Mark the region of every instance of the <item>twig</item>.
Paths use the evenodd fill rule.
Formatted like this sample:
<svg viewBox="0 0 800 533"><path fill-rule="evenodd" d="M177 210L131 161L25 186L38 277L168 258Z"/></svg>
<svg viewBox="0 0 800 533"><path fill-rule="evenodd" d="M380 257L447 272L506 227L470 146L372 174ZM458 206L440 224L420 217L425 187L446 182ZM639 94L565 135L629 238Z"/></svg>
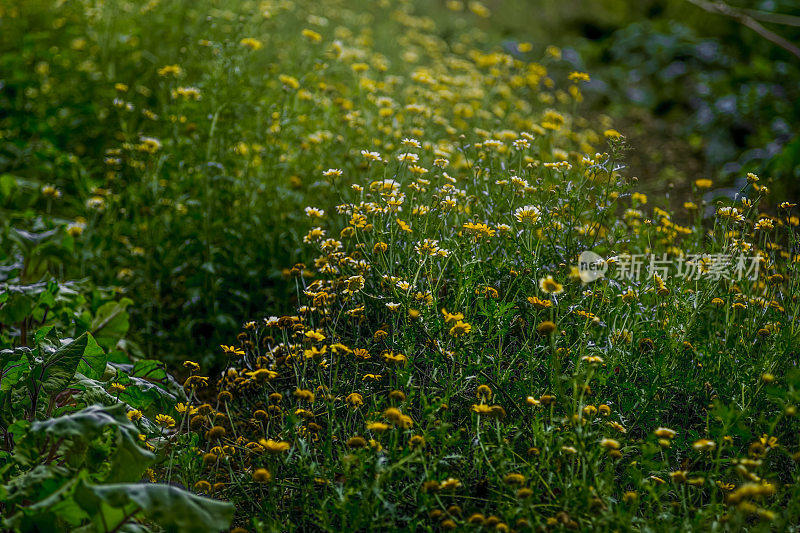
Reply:
<svg viewBox="0 0 800 533"><path fill-rule="evenodd" d="M766 39L779 46L800 59L800 48L781 36L766 28L751 16L732 7L722 2L711 2L704 0L687 0L691 3L709 12L721 14L733 18L754 31Z"/></svg>
<svg viewBox="0 0 800 533"><path fill-rule="evenodd" d="M755 19L771 23L792 26L800 27L800 16L782 14L778 13L772 13L764 11L752 9L742 9L741 11Z"/></svg>

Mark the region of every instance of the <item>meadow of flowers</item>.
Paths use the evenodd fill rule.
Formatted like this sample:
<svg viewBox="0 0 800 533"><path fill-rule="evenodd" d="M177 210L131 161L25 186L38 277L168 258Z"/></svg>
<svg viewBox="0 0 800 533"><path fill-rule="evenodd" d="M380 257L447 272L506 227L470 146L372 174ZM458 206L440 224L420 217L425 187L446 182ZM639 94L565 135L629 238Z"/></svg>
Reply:
<svg viewBox="0 0 800 533"><path fill-rule="evenodd" d="M555 531L800 530L799 208L771 194L771 177L746 174L737 193L714 197L715 183L701 175L691 180L681 210L671 211L674 200L647 195L646 182L626 172L627 139L607 117L584 109L582 89L592 74L571 69L558 48L521 39L510 43L492 31L490 4L452 0L432 8L428 2L248 1L9 0L0 4L0 470L0 525L12 531ZM600 255L605 275L590 281L578 265L585 250ZM634 257L647 257L639 273L628 270Z"/></svg>

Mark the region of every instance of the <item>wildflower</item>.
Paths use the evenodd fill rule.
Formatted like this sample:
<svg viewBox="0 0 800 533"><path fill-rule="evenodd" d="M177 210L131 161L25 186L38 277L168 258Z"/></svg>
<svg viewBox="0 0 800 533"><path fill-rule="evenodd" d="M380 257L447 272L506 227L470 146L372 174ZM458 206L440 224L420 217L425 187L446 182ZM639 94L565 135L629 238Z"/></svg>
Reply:
<svg viewBox="0 0 800 533"><path fill-rule="evenodd" d="M464 315L461 313L451 313L447 312L447 310L443 308L441 311L444 316L446 324L447 323L455 321L456 322L464 320Z"/></svg>
<svg viewBox="0 0 800 533"><path fill-rule="evenodd" d="M194 490L199 493L207 493L211 492L211 485L208 481L204 480L199 480L201 481L196 482L194 486Z"/></svg>
<svg viewBox="0 0 800 533"><path fill-rule="evenodd" d="M505 483L513 485L520 485L525 482L525 478L522 474L516 473L510 473L505 475L503 479Z"/></svg>
<svg viewBox="0 0 800 533"><path fill-rule="evenodd" d="M310 207L306 207L304 211L305 211L306 215L312 218L320 218L324 217L325 213L325 211L321 209L308 206Z"/></svg>
<svg viewBox="0 0 800 533"><path fill-rule="evenodd" d="M251 50L258 50L262 48L263 44L258 40L254 38L248 37L249 38L244 38L240 40L240 45L241 45Z"/></svg>
<svg viewBox="0 0 800 533"><path fill-rule="evenodd" d="M549 300L544 300L534 296L529 298L528 296L527 301L536 307L542 309L548 308L552 306L552 301L548 299Z"/></svg>
<svg viewBox="0 0 800 533"><path fill-rule="evenodd" d="M301 34L310 41L314 43L318 43L322 41L322 36L317 32L310 29L303 29Z"/></svg>
<svg viewBox="0 0 800 533"><path fill-rule="evenodd" d="M346 401L352 408L357 408L363 405L363 398L361 394L357 393L351 393L346 397Z"/></svg>
<svg viewBox="0 0 800 533"><path fill-rule="evenodd" d="M348 447L353 448L362 448L366 446L366 440L359 436L355 436L357 437L352 437L348 439L346 443Z"/></svg>
<svg viewBox="0 0 800 533"><path fill-rule="evenodd" d="M284 74L280 74L278 77L279 81L283 84L284 88L293 89L298 89L300 85L298 80L294 77L289 75Z"/></svg>
<svg viewBox="0 0 800 533"><path fill-rule="evenodd" d="M638 493L634 491L626 491L623 495L623 502L628 503L632 503L637 501L638 499Z"/></svg>
<svg viewBox="0 0 800 533"><path fill-rule="evenodd" d="M539 280L539 286L542 291L547 294L559 294L563 292L563 285L555 281L552 276L549 275Z"/></svg>
<svg viewBox="0 0 800 533"><path fill-rule="evenodd" d="M413 435L409 440L409 446L413 448L415 448L424 447L425 443L425 438L419 435Z"/></svg>
<svg viewBox="0 0 800 533"><path fill-rule="evenodd" d="M589 74L583 72L573 71L568 75L568 79L573 82L587 82L591 80Z"/></svg>
<svg viewBox="0 0 800 533"><path fill-rule="evenodd" d="M157 74L162 77L169 77L167 76L179 77L183 72L182 68L176 64L174 65L166 65L162 67L157 70Z"/></svg>
<svg viewBox="0 0 800 533"><path fill-rule="evenodd" d="M687 481L687 471L683 470L679 470L670 473L670 477L674 483L683 483Z"/></svg>
<svg viewBox="0 0 800 533"><path fill-rule="evenodd" d="M550 320L541 322L537 327L536 330L540 335L546 336L552 334L556 329L556 324Z"/></svg>
<svg viewBox="0 0 800 533"><path fill-rule="evenodd" d="M177 87L176 89L172 90L171 95L173 99L182 98L185 100L190 100L199 101L201 98L201 92L198 88L194 87Z"/></svg>
<svg viewBox="0 0 800 533"><path fill-rule="evenodd" d="M66 229L67 233L72 237L76 237L80 236L83 232L85 228L85 224L81 222L76 222L68 225Z"/></svg>
<svg viewBox="0 0 800 533"><path fill-rule="evenodd" d="M521 223L533 224L538 220L540 216L540 209L532 205L528 205L523 207L517 208L514 213L514 216L517 221Z"/></svg>
<svg viewBox="0 0 800 533"><path fill-rule="evenodd" d="M491 400L493 394L491 388L484 384L484 385L477 386L476 394L479 399Z"/></svg>
<svg viewBox="0 0 800 533"><path fill-rule="evenodd" d="M258 442L265 450L267 452L273 454L277 454L285 452L289 450L290 446L289 442L281 441L275 441L271 439L266 440L262 439Z"/></svg>
<svg viewBox="0 0 800 533"><path fill-rule="evenodd" d="M451 328L449 332L451 336L456 337L460 337L469 334L471 331L472 327L469 323L459 320Z"/></svg>
<svg viewBox="0 0 800 533"><path fill-rule="evenodd" d="M315 400L315 396L313 392L309 390L306 390L298 388L294 391L293 395L300 400L305 401L312 404Z"/></svg>
<svg viewBox="0 0 800 533"><path fill-rule="evenodd" d="M695 180L695 186L699 189L707 189L711 187L713 182L711 181L713 180L702 178L704 179L699 179Z"/></svg>
<svg viewBox="0 0 800 533"><path fill-rule="evenodd" d="M170 415L158 414L155 418L156 424L161 427L166 429L174 427L176 423L174 419Z"/></svg>
<svg viewBox="0 0 800 533"><path fill-rule="evenodd" d="M240 356L245 355L245 351L243 349L232 346L222 345L220 346L226 355Z"/></svg>
<svg viewBox="0 0 800 533"><path fill-rule="evenodd" d="M665 427L658 427L654 432L655 435L660 438L666 438L671 439L675 437L677 433L673 430Z"/></svg>
<svg viewBox="0 0 800 533"><path fill-rule="evenodd" d="M402 153L397 156L397 160L402 163L415 163L419 161L419 155L412 153Z"/></svg>
<svg viewBox="0 0 800 533"><path fill-rule="evenodd" d="M700 439L693 443L693 448L698 451L710 451L716 448L716 442L706 439Z"/></svg>
<svg viewBox="0 0 800 533"><path fill-rule="evenodd" d="M442 491L449 491L459 489L462 485L459 479L452 478L448 478L440 483L439 488Z"/></svg>
<svg viewBox="0 0 800 533"><path fill-rule="evenodd" d="M253 481L259 483L265 483L269 482L272 478L271 473L267 469L263 468L258 468L253 473Z"/></svg>
<svg viewBox="0 0 800 533"><path fill-rule="evenodd" d="M132 422L140 421L143 416L142 412L138 410L134 409L129 411L126 414L127 418Z"/></svg>
<svg viewBox="0 0 800 533"><path fill-rule="evenodd" d="M112 394L114 394L118 395L125 391L127 387L117 382L115 382L110 385L109 390Z"/></svg>
<svg viewBox="0 0 800 533"><path fill-rule="evenodd" d="M618 440L607 438L603 438L600 442L600 446L610 450L618 450L620 447L620 443Z"/></svg>
<svg viewBox="0 0 800 533"><path fill-rule="evenodd" d="M206 432L206 438L210 440L217 440L223 437L226 433L225 427L220 426L214 426Z"/></svg>
<svg viewBox="0 0 800 533"><path fill-rule="evenodd" d="M378 433L382 433L388 430L390 426L384 423L380 422L371 422L367 424L367 429L374 432Z"/></svg>

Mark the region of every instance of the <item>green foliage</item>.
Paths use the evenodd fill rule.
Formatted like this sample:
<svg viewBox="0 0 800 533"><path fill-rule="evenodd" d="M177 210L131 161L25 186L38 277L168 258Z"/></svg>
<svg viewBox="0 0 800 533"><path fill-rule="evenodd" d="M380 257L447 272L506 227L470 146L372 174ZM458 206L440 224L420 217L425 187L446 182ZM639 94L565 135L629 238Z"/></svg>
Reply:
<svg viewBox="0 0 800 533"><path fill-rule="evenodd" d="M692 2L598 0L589 8L577 0L549 3L403 0L399 2L168 0L5 0L0 12L0 528L18 531L218 531L234 526L259 530L352 530L791 530L800 518L798 402L800 219L791 198L800 158L797 64L789 55L735 20L701 10ZM667 254L684 267L706 273L716 258L757 256L761 271L753 278L612 275L629 254ZM796 40L792 1L777 1L733 8ZM575 262L585 249L606 257L607 277L583 283Z"/></svg>

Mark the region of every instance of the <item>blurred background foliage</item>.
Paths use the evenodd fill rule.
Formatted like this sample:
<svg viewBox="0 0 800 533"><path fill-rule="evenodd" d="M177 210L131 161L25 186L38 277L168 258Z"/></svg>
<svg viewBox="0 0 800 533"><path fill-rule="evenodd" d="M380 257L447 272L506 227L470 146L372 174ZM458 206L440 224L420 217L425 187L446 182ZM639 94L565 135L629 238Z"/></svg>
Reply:
<svg viewBox="0 0 800 533"><path fill-rule="evenodd" d="M735 177L750 171L771 179L775 193L796 199L800 190L800 58L747 26L754 22L796 47L800 41L800 4L794 0L695 2L687 0L598 0L592 1L566 0L557 2L521 2L497 1L490 4L494 14L488 23L511 40L527 38L541 46L552 44L562 47L563 58L591 74L593 79L584 90L591 110L612 115L617 128L627 136L633 149L628 158L633 175L639 176L645 188L655 194L670 194L677 203L694 179L711 177L720 186L731 186ZM731 14L715 12L720 6Z"/></svg>

